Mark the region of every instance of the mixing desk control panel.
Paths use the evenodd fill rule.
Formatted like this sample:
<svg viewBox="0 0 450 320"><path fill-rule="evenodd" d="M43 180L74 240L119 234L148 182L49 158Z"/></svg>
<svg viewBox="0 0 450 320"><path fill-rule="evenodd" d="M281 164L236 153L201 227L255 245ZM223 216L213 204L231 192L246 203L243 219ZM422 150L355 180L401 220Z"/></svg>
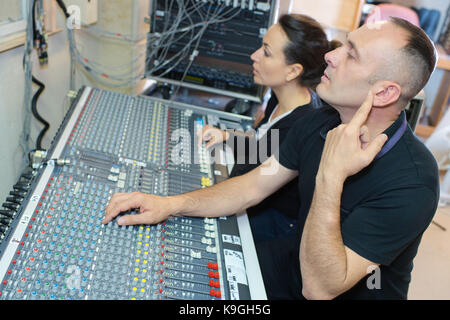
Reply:
<svg viewBox="0 0 450 320"><path fill-rule="evenodd" d="M246 215L231 216L224 218L205 218L175 217L155 225L120 226L114 221L104 226L101 222L109 200L114 193L139 191L163 196L172 195L210 186L226 176L224 167L207 161L208 154L204 146L197 148L196 133L207 123L216 124L222 121L244 128L250 123L248 118L193 106L149 97L135 97L93 88L85 87L80 90L56 136L48 153L48 159L65 159L65 165L60 166L51 161L40 168L27 195L0 246L0 299L265 299L265 293Z"/></svg>

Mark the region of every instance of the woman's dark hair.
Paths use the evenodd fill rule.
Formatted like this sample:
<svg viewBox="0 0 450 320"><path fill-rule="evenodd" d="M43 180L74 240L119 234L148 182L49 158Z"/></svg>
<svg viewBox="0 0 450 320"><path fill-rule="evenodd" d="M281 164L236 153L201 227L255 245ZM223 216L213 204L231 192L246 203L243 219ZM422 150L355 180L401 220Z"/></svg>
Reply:
<svg viewBox="0 0 450 320"><path fill-rule="evenodd" d="M308 87L314 88L320 83L320 79L326 67L324 56L327 52L333 50L342 44L338 41L333 40L329 42L323 29L319 23L309 16L298 14L285 14L279 18L278 23L282 28L289 40L288 44L284 47L284 52L287 64L291 64L300 63L303 67L303 71L299 78L300 85Z"/></svg>

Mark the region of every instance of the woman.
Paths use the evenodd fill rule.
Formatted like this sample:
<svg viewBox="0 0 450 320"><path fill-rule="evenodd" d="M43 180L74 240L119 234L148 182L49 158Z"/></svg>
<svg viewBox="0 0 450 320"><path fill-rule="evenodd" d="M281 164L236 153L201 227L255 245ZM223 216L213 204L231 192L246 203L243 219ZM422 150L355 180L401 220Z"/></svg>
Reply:
<svg viewBox="0 0 450 320"><path fill-rule="evenodd" d="M265 109L264 116L261 120L257 119L254 124L256 131L252 134L224 131L211 127L205 127L201 134L200 141L207 141L206 148L224 142L234 147L235 164L231 173L231 177L244 174L255 168L276 151L283 141L294 122L310 111L321 106L321 101L313 90L318 84L326 66L324 59L324 54L340 44L334 41L330 43L319 23L308 16L295 14L281 16L278 23L270 27L264 36L262 46L252 54L254 82L270 88L272 95ZM256 206L247 209L255 243L276 238L289 236L295 234L300 199L298 195L297 178L288 184ZM271 145L272 136L278 134L278 145ZM260 158L260 148L266 148L266 158ZM237 147L244 145L244 149Z"/></svg>

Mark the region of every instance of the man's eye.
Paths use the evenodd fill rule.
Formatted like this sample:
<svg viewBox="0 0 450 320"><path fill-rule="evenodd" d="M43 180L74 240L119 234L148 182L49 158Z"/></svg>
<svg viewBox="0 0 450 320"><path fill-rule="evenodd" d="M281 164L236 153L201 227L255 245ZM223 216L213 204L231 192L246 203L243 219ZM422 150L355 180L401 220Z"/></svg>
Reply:
<svg viewBox="0 0 450 320"><path fill-rule="evenodd" d="M349 53L347 53L348 57L351 59L355 59L354 56L353 56Z"/></svg>

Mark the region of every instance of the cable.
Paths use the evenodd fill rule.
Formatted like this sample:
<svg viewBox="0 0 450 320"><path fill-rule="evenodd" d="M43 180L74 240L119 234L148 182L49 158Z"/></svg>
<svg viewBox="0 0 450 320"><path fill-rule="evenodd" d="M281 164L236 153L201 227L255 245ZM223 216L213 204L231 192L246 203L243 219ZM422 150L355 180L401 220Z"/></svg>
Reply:
<svg viewBox="0 0 450 320"><path fill-rule="evenodd" d="M22 125L22 132L20 138L20 147L22 150L22 156L23 156L21 165L22 171L29 166L28 155L31 148L30 141L31 114L30 109L30 102L32 98L32 61L31 56L33 48L33 40L34 36L33 31L33 6L34 2L27 1L27 14L26 37L25 45L24 47L23 64L25 83L23 106L23 111L24 117Z"/></svg>
<svg viewBox="0 0 450 320"><path fill-rule="evenodd" d="M66 18L69 18L70 16L64 3L62 0L56 0L57 3L63 12Z"/></svg>
<svg viewBox="0 0 450 320"><path fill-rule="evenodd" d="M175 91L174 92L174 97L178 93L179 89L183 82L194 60L198 54L199 53L198 49L200 44L201 39L209 24L211 18L214 22L214 20L217 16L216 12L220 10L223 8L223 4L219 5L221 6L217 6L211 16L209 15L211 8L211 6L208 7L208 11L207 11L204 23L204 25L198 34L197 42L196 43L189 58L189 62L179 82L176 87Z"/></svg>
<svg viewBox="0 0 450 320"><path fill-rule="evenodd" d="M75 70L79 67L82 72L95 80L112 87L129 87L144 79L146 74L157 74L161 77L169 73L175 68L183 68L184 73L181 82L185 79L194 59L199 53L199 48L204 48L199 44L207 26L232 19L242 11L240 7L228 9L224 2L214 5L203 1L185 0L172 0L164 2L164 12L174 12L174 14L165 14L161 16L162 31L147 34L147 44L140 44L145 37L137 35L127 35L112 32L93 26L83 24L81 29L73 30L68 28L68 35L71 60L71 90L73 87ZM141 48L145 45L147 50L137 54L131 61L115 66L105 65L83 55L78 48L75 35L81 33L89 33L96 36L113 41L122 41ZM68 14L63 1L57 1L67 18ZM177 50L173 49L173 45L177 45Z"/></svg>
<svg viewBox="0 0 450 320"><path fill-rule="evenodd" d="M48 122L44 119L41 116L38 112L37 107L37 101L44 90L45 89L45 85L41 82L38 80L32 75L32 82L39 86L39 88L35 94L34 94L31 105L32 112L35 118L44 125L44 127L39 134L36 141L36 149L39 150L43 150L42 147L42 139L45 134L49 128L50 126Z"/></svg>
<svg viewBox="0 0 450 320"><path fill-rule="evenodd" d="M72 52L72 50L70 50L70 82L69 86L70 90L75 90L75 79L74 81L75 73L75 67L74 58ZM70 15L66 8L65 3L61 0L56 0L57 3L60 8L67 19L71 16ZM66 25L66 26L69 43L71 43L73 37L73 33L72 35L73 30Z"/></svg>

